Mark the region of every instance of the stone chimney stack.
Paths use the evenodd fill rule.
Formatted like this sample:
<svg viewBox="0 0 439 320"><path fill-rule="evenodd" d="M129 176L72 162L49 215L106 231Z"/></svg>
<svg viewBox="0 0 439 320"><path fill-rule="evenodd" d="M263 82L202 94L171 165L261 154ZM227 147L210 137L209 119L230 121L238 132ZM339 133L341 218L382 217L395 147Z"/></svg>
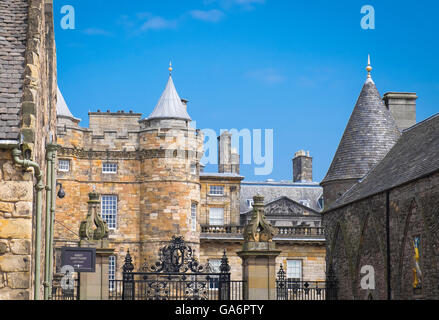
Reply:
<svg viewBox="0 0 439 320"><path fill-rule="evenodd" d="M310 153L303 150L299 150L301 151L296 152L293 160L293 182L313 182L313 177L312 173L313 169L312 164L312 157L310 157Z"/></svg>
<svg viewBox="0 0 439 320"><path fill-rule="evenodd" d="M218 137L218 173L234 173L239 174L239 155L236 149L232 149L231 142L232 134L226 131Z"/></svg>
<svg viewBox="0 0 439 320"><path fill-rule="evenodd" d="M238 151L237 152L236 148L232 148L231 155L231 172L234 173L239 174L240 170L240 157Z"/></svg>
<svg viewBox="0 0 439 320"><path fill-rule="evenodd" d="M383 101L395 120L398 127L401 131L410 127L416 124L416 103L417 97L416 93L392 92L384 94Z"/></svg>

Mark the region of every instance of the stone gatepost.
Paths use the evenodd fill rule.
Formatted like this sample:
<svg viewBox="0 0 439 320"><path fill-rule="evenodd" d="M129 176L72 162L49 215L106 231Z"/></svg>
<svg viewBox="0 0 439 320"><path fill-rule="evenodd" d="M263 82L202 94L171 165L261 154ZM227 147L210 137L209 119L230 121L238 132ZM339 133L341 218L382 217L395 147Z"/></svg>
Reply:
<svg viewBox="0 0 439 320"><path fill-rule="evenodd" d="M282 252L275 249L275 244L272 240L275 234L275 230L266 220L264 214L264 197L257 195L254 197L253 214L251 220L244 230L244 242L242 251L237 252L238 256L242 259L243 279L246 283L244 295L245 300L276 300L276 264L275 259Z"/></svg>
<svg viewBox="0 0 439 320"><path fill-rule="evenodd" d="M108 232L108 227L106 222L101 217L99 213L100 199L100 195L93 190L93 193L89 193L88 212L86 220L81 222L79 232L81 239L79 243L80 247L96 248L96 268L94 273L81 273L79 281L80 287L80 300L109 300L109 258L113 253L114 249L109 247Z"/></svg>

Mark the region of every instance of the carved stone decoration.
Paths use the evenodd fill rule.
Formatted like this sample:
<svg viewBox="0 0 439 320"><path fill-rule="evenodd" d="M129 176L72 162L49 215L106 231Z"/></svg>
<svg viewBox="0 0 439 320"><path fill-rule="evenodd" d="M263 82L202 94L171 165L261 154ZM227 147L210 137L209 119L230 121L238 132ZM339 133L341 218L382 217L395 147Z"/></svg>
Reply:
<svg viewBox="0 0 439 320"><path fill-rule="evenodd" d="M273 215L298 216L302 216L304 213L304 208L301 207L293 202L286 199L282 199L278 201L277 201L266 207L265 208L265 214L266 216Z"/></svg>
<svg viewBox="0 0 439 320"><path fill-rule="evenodd" d="M80 226L79 233L81 239L92 240L100 240L108 238L109 229L108 228L107 222L103 220L98 211L100 203L100 195L93 190L93 192L89 193L88 210L86 220L81 222Z"/></svg>
<svg viewBox="0 0 439 320"><path fill-rule="evenodd" d="M271 225L266 219L264 215L264 197L260 195L256 195L253 199L254 201L253 208L253 212L251 220L244 230L244 238L245 242L271 242L276 233L275 229Z"/></svg>

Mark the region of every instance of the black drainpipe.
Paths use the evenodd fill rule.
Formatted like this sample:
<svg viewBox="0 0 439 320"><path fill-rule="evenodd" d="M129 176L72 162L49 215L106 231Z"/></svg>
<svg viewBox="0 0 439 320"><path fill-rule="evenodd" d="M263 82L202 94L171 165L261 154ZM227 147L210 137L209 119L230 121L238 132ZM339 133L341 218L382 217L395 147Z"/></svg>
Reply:
<svg viewBox="0 0 439 320"><path fill-rule="evenodd" d="M390 195L390 191L386 191L386 231L387 251L387 299L391 301L391 274L390 251L391 253L390 246Z"/></svg>

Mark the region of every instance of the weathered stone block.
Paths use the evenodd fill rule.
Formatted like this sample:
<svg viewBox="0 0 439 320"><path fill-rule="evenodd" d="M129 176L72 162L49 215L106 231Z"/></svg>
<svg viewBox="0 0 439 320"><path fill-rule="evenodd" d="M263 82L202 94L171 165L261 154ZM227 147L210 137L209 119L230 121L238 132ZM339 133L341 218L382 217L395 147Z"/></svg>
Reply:
<svg viewBox="0 0 439 320"><path fill-rule="evenodd" d="M13 212L13 216L16 217L30 217L32 213L32 209L33 207L31 202L17 202L15 205L15 211Z"/></svg>
<svg viewBox="0 0 439 320"><path fill-rule="evenodd" d="M2 255L8 252L9 252L9 247L8 242L4 240L0 240L0 255Z"/></svg>
<svg viewBox="0 0 439 320"><path fill-rule="evenodd" d="M25 255L30 254L31 245L30 240L18 239L14 240L11 240L10 245L12 254L22 255Z"/></svg>
<svg viewBox="0 0 439 320"><path fill-rule="evenodd" d="M4 202L0 202L0 212L6 212L10 213L14 211L14 203Z"/></svg>
<svg viewBox="0 0 439 320"><path fill-rule="evenodd" d="M31 181L2 181L0 184L0 201L31 201L33 200L33 186Z"/></svg>
<svg viewBox="0 0 439 320"><path fill-rule="evenodd" d="M8 255L0 256L0 271L7 272L21 272L28 271L30 267L30 256L15 255L7 254Z"/></svg>
<svg viewBox="0 0 439 320"><path fill-rule="evenodd" d="M7 279L8 287L12 288L13 289L26 289L30 287L30 279L29 272L11 272L7 274Z"/></svg>
<svg viewBox="0 0 439 320"><path fill-rule="evenodd" d="M0 300L28 300L29 298L29 292L25 290L21 289L5 289L7 288L0 290Z"/></svg>
<svg viewBox="0 0 439 320"><path fill-rule="evenodd" d="M7 239L30 239L32 232L32 223L31 219L0 219L0 238Z"/></svg>

